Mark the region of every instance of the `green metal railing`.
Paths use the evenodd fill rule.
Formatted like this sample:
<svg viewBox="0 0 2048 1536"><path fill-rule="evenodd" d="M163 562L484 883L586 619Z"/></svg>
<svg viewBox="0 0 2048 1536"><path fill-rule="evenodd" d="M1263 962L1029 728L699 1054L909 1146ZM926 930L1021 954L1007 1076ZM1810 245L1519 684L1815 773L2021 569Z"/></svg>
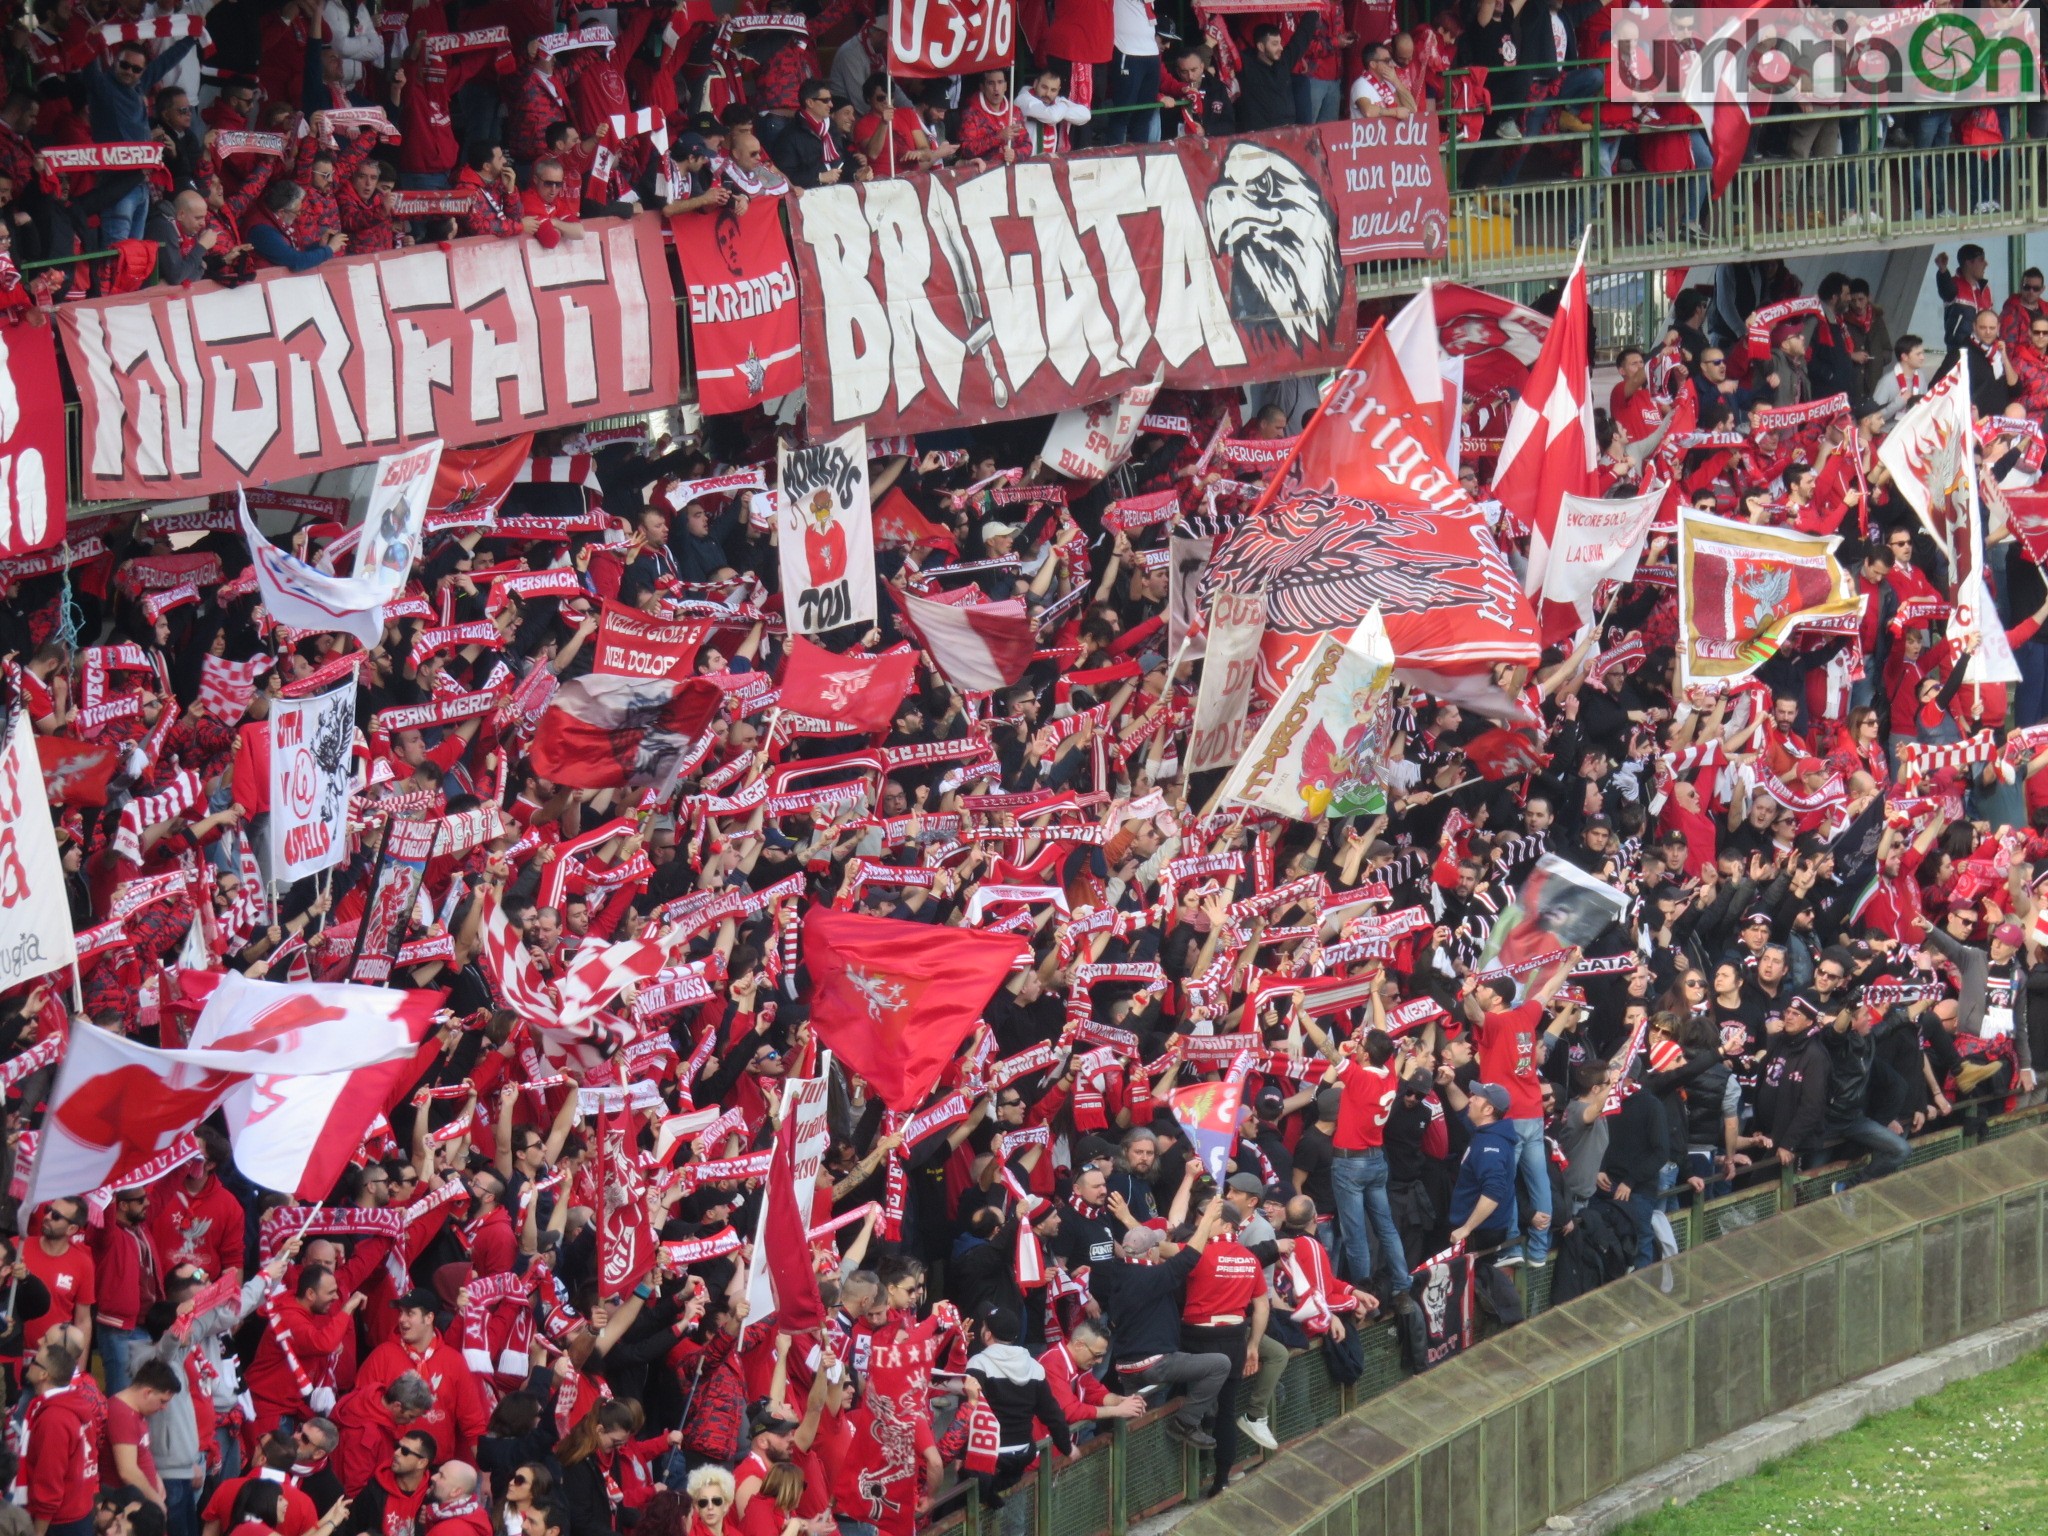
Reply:
<svg viewBox="0 0 2048 1536"><path fill-rule="evenodd" d="M1194 1503L1213 1478L1213 1460L1167 1435L1164 1408L1138 1421L1114 1421L1072 1460L1061 1459L1046 1441L1034 1470L994 1515L980 1510L968 1485L951 1491L935 1529L967 1536L1124 1536L1131 1524L1179 1504ZM1239 1465L1257 1473L1202 1514L1230 1513L1210 1536L1244 1536L1248 1531L1320 1533L1320 1523L1282 1519L1277 1511L1293 1508L1300 1445L1309 1436L1319 1448L1355 1410L1427 1397L1448 1366L1411 1381L1403 1370L1392 1326L1369 1326L1362 1332L1366 1370L1357 1384L1340 1387L1332 1380L1318 1349L1294 1355L1281 1379L1270 1421L1282 1450L1268 1454L1246 1444ZM1670 1217L1682 1253L1704 1248L1829 1198L1834 1185L1861 1167L1862 1158L1802 1174L1786 1173L1715 1200L1695 1199ZM1932 1219L1944 1213L1928 1205L1929 1178L1913 1175L1910 1168L2048 1126L2048 1105L1916 1138L1907 1172L1860 1189ZM1801 1222L1835 1223L1831 1208L1821 1207L1796 1219L1775 1242L1788 1252L1819 1251L1823 1241L1802 1231ZM1536 1331L1524 1328L1495 1335L1502 1348L1516 1353L1527 1333L1531 1361L1515 1380L1526 1389L1542 1380ZM1536 1273L1517 1271L1531 1318L1547 1314L1548 1270ZM1609 1312L1602 1301L1621 1281L1554 1314L1588 1320ZM1966 1163L1945 1165L1943 1179L1960 1201L1976 1190ZM1528 1524L1453 1522L1425 1529L1529 1529ZM2048 1181L2048 1136L2038 1136L2043 1179ZM1579 1481L1577 1502L1599 1485ZM1436 1406L1417 1406L1415 1413L1436 1418Z"/></svg>

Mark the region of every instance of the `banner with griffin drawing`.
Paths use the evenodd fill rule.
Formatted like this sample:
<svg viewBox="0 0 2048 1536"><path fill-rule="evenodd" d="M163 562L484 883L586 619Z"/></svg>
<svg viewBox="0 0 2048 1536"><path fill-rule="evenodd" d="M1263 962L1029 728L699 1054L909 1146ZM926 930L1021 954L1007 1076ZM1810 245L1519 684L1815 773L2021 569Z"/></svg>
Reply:
<svg viewBox="0 0 2048 1536"><path fill-rule="evenodd" d="M1166 388L1213 388L1337 367L1349 352L1354 329L1328 161L1317 131L1303 127L1208 141L1185 138L1120 153L812 188L791 203L801 289L809 432L818 441L860 423L876 436L1066 411L1147 382L1163 367Z"/></svg>
<svg viewBox="0 0 2048 1536"><path fill-rule="evenodd" d="M1226 800L1257 806L1297 820L1378 812L1386 807L1381 771L1393 726L1391 690L1396 659L1377 605L1359 622L1347 642L1324 634L1263 722L1226 782Z"/></svg>
<svg viewBox="0 0 2048 1536"><path fill-rule="evenodd" d="M1852 631L1863 604L1852 573L1835 557L1840 539L1771 529L1700 513L1681 505L1678 515L1678 580L1681 678L1686 685L1733 682L1749 675L1770 658L1795 627Z"/></svg>

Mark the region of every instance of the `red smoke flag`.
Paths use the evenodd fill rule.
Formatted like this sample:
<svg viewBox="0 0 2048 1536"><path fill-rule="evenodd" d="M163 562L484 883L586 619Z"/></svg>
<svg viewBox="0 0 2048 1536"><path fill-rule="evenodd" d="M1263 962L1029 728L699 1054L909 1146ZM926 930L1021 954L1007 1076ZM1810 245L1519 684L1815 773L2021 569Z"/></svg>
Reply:
<svg viewBox="0 0 2048 1536"><path fill-rule="evenodd" d="M1597 491L1593 473L1595 438L1592 417L1588 344L1588 301L1585 266L1586 242L1584 238L1546 340L1508 424L1491 488L1496 499L1531 531L1525 589L1533 596L1544 591L1563 498L1567 495L1591 496Z"/></svg>
<svg viewBox="0 0 2048 1536"><path fill-rule="evenodd" d="M656 1255L656 1239L648 1216L646 1193L636 1162L638 1114L622 1106L601 1116L599 1124L600 1210L598 1214L597 1251L601 1295L622 1298L652 1269Z"/></svg>
<svg viewBox="0 0 2048 1536"><path fill-rule="evenodd" d="M871 733L889 731L899 705L915 681L918 662L917 653L907 650L894 655L838 654L798 636L791 636L779 701L784 710Z"/></svg>
<svg viewBox="0 0 2048 1536"><path fill-rule="evenodd" d="M654 788L666 795L684 767L683 759L716 714L724 695L717 685L695 677L684 681L592 675L566 681L555 693L537 726L528 755L535 774L560 786L580 788Z"/></svg>
<svg viewBox="0 0 2048 1536"><path fill-rule="evenodd" d="M1018 682L1030 665L1036 652L1036 629L1020 599L961 608L934 599L918 597L891 587L889 591L904 619L945 677L963 692L991 692Z"/></svg>
<svg viewBox="0 0 2048 1536"><path fill-rule="evenodd" d="M825 1318L809 1237L819 1169L831 1142L827 1117L827 1078L820 1076L787 1080L769 1168L761 1194L748 1286L751 1316L765 1322L772 1314L777 1332L802 1333L818 1328Z"/></svg>
<svg viewBox="0 0 2048 1536"><path fill-rule="evenodd" d="M816 1035L894 1111L909 1113L921 1103L966 1036L976 1027L984 1007L1030 946L1019 936L923 925L813 906L803 922L803 955L813 983L812 1022Z"/></svg>

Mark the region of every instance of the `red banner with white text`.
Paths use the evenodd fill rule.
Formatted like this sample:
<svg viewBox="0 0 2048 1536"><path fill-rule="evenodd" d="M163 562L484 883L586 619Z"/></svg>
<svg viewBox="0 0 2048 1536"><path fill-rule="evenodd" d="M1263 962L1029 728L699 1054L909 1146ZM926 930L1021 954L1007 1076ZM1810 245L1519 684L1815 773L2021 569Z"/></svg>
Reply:
<svg viewBox="0 0 2048 1536"><path fill-rule="evenodd" d="M62 396L52 331L38 313L34 322L0 325L0 558L10 558L46 548L61 539L65 530L66 453L64 412L56 406Z"/></svg>
<svg viewBox="0 0 2048 1536"><path fill-rule="evenodd" d="M903 78L941 78L1009 67L1014 58L1016 22L1014 0L904 0L889 13L891 74Z"/></svg>
<svg viewBox="0 0 2048 1536"><path fill-rule="evenodd" d="M1315 129L1285 129L1210 141L1186 139L1111 154L814 188L791 203L802 296L810 440L821 441L863 424L871 437L1057 412L1148 382L1163 367L1166 388L1213 388L1335 368L1347 356L1355 325L1322 141Z"/></svg>
<svg viewBox="0 0 2048 1536"><path fill-rule="evenodd" d="M331 260L304 274L269 268L237 289L203 283L62 306L56 313L83 405L84 498L179 498L343 467L437 438L455 446L673 404L679 394L679 352L659 222L590 220L584 237L548 249L532 239L481 238Z"/></svg>
<svg viewBox="0 0 2048 1536"><path fill-rule="evenodd" d="M736 412L791 392L803 383L797 277L776 201L761 198L745 200L745 212L736 212L737 202L674 216L670 222L683 284L701 409L710 414Z"/></svg>

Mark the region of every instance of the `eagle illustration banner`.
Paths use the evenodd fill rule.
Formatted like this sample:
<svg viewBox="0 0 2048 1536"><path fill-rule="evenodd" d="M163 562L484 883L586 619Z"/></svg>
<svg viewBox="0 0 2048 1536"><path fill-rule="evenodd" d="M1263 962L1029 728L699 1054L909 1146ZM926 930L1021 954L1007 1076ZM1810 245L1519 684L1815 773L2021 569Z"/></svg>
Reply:
<svg viewBox="0 0 2048 1536"><path fill-rule="evenodd" d="M1348 353L1355 325L1323 142L1315 129L1298 128L1212 140L1184 139L1115 153L815 188L790 201L802 299L809 430L816 441L860 423L876 436L1065 411L1146 383L1163 367L1165 388L1215 388L1335 368Z"/></svg>
<svg viewBox="0 0 2048 1536"><path fill-rule="evenodd" d="M1347 633L1377 604L1403 678L1484 675L1497 663L1534 664L1539 655L1534 619L1522 587L1476 508L1436 511L1320 491L1290 497L1219 537L1204 576L1204 601L1213 607L1217 594L1266 591L1267 620L1255 697L1261 704L1275 700L1324 634Z"/></svg>
<svg viewBox="0 0 2048 1536"><path fill-rule="evenodd" d="M700 408L707 414L736 412L791 392L803 383L797 281L776 201L757 197L725 204L713 210L676 215L670 220L688 317Z"/></svg>
<svg viewBox="0 0 2048 1536"><path fill-rule="evenodd" d="M673 405L680 389L679 347L659 221L588 220L585 237L546 248L533 239L476 238L331 260L302 273L269 267L238 288L198 282L61 306L56 317L81 397L84 441L82 498L181 498L345 468L442 438L451 447Z"/></svg>
<svg viewBox="0 0 2048 1536"><path fill-rule="evenodd" d="M1947 635L1960 647L1983 638L1984 623L1977 595L1984 567L1983 526L1978 511L1977 442L1965 368L1952 369L1903 415L1878 446L1878 457L1945 557L1950 577L1947 595L1952 606ZM1983 677L1973 654L1970 682L2002 680Z"/></svg>
<svg viewBox="0 0 2048 1536"><path fill-rule="evenodd" d="M1733 682L1748 676L1778 651L1786 636L1799 626L1854 626L1863 603L1852 574L1835 556L1840 539L1771 529L1700 513L1680 505L1677 526L1680 671L1684 685Z"/></svg>

